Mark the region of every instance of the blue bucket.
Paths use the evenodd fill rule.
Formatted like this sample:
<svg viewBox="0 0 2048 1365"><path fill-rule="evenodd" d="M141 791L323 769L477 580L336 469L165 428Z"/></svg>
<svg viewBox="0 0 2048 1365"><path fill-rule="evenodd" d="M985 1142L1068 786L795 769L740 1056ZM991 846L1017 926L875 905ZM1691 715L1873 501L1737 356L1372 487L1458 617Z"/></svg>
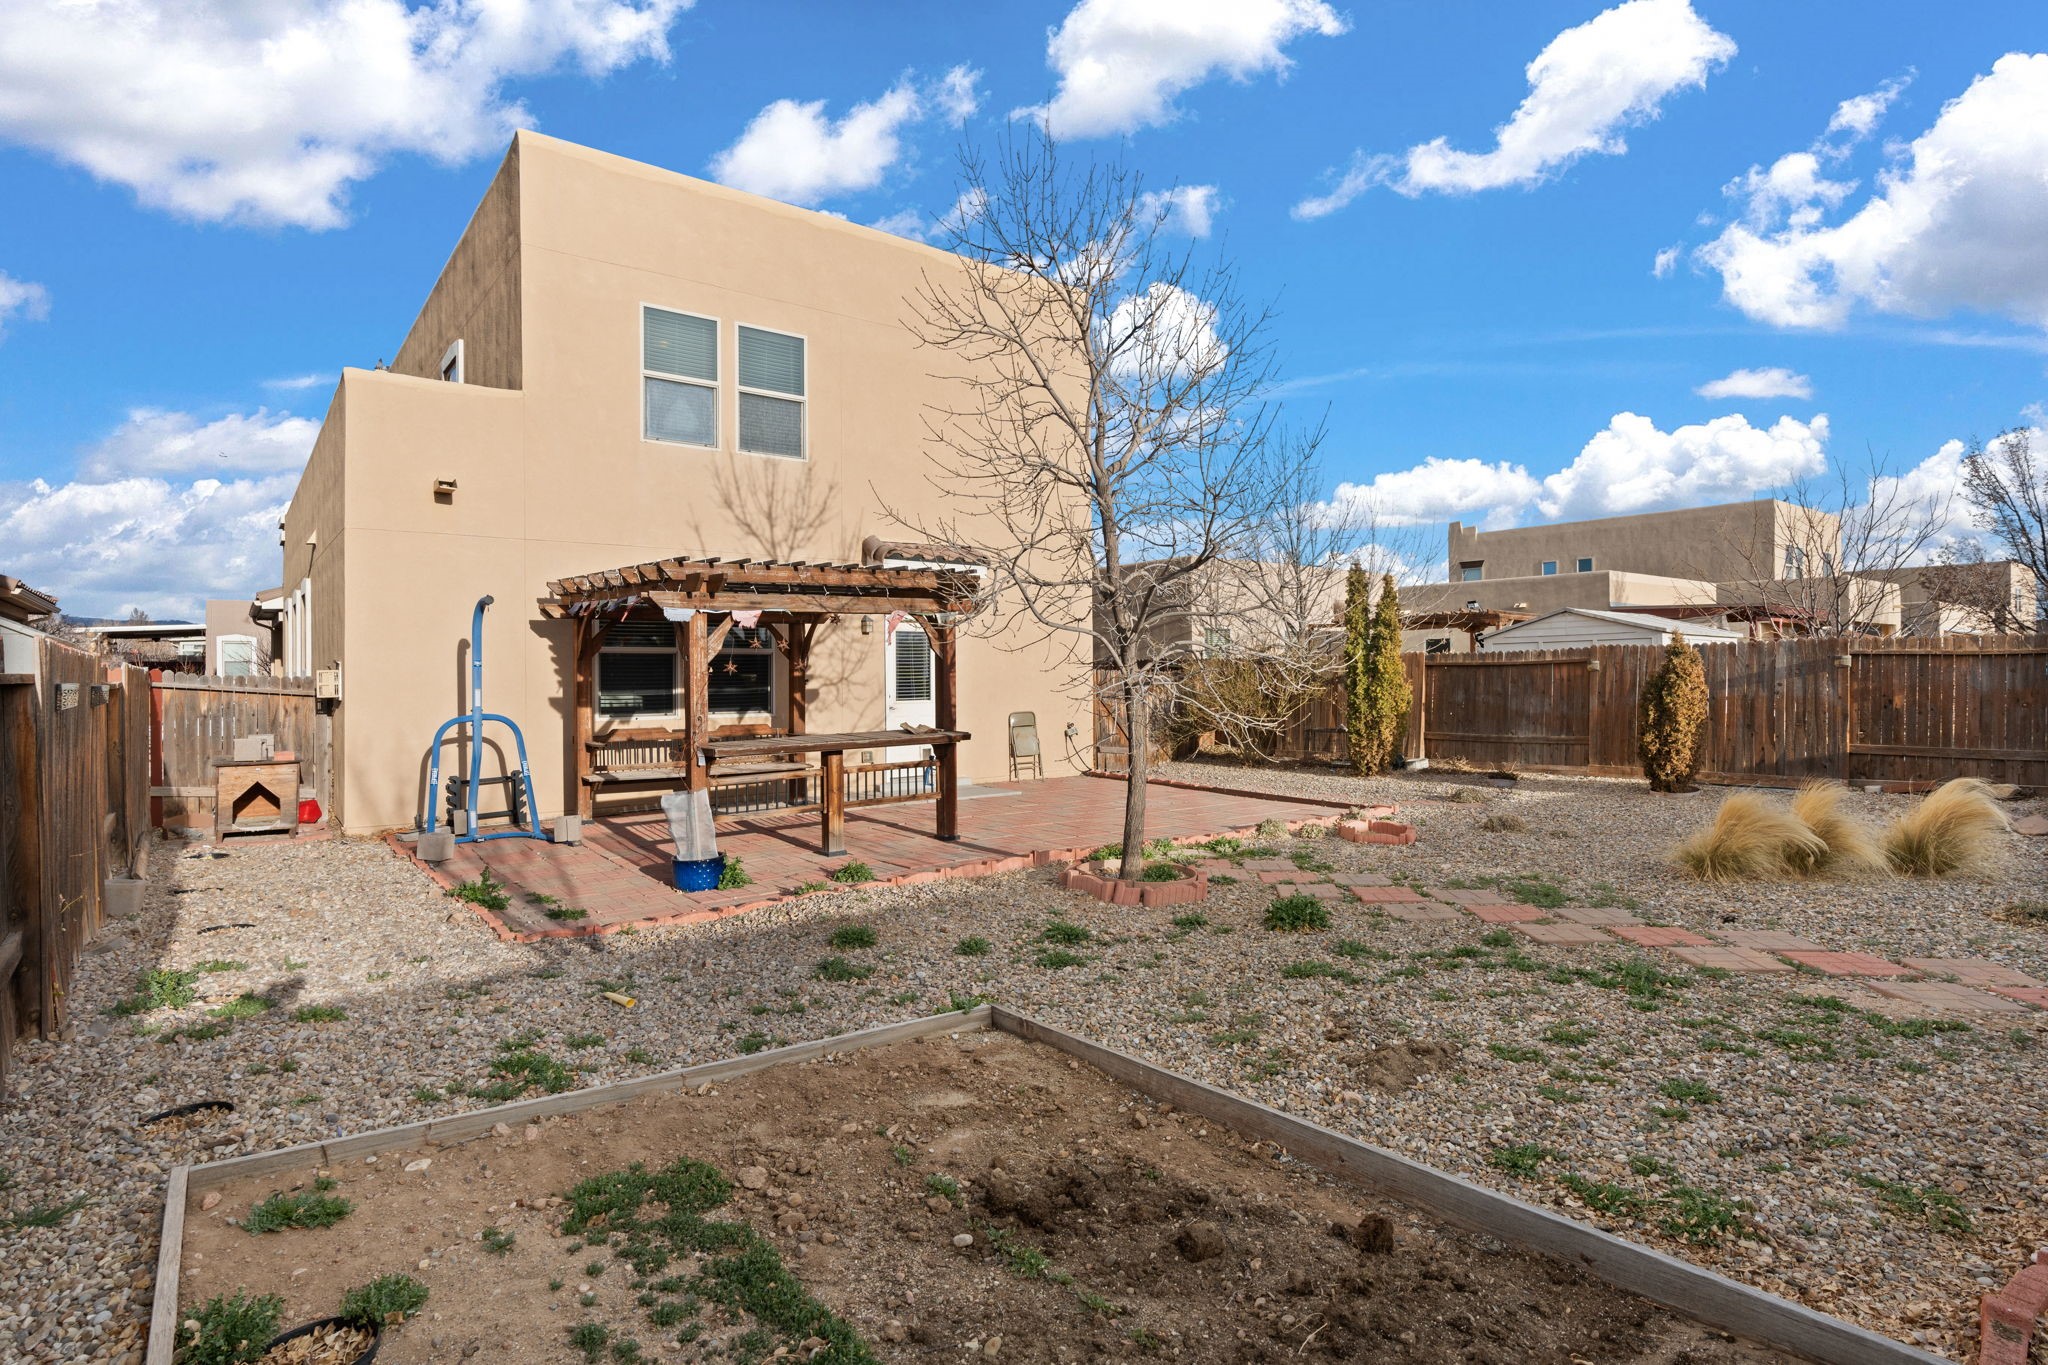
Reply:
<svg viewBox="0 0 2048 1365"><path fill-rule="evenodd" d="M712 890L716 888L722 874L725 860L722 854L707 859L689 860L672 860L673 885L677 891L694 893Z"/></svg>

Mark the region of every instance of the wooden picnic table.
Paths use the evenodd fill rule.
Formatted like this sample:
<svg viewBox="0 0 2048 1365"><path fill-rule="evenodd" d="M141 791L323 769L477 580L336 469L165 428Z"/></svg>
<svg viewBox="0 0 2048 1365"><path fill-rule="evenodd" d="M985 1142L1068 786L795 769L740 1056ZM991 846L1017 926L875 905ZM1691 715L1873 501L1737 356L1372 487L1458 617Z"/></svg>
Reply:
<svg viewBox="0 0 2048 1365"><path fill-rule="evenodd" d="M933 748L937 766L936 837L950 841L958 838L957 745L972 737L969 732L931 728L901 728L892 730L741 737L708 740L700 746L705 762L760 760L795 753L818 753L821 767L821 851L828 855L845 854L845 825L844 754L847 750L921 745Z"/></svg>

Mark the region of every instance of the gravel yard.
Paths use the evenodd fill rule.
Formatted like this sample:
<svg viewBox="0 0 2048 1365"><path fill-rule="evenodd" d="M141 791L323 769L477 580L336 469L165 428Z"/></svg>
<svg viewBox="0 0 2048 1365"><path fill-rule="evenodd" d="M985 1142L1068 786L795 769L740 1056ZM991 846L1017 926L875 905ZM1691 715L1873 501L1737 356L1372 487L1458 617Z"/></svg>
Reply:
<svg viewBox="0 0 2048 1365"><path fill-rule="evenodd" d="M1058 890L1049 872L825 895L703 926L542 945L505 945L382 844L337 842L156 855L144 914L84 957L75 983L76 1040L22 1048L0 1150L8 1178L0 1353L20 1361L139 1361L164 1173L173 1165L487 1105L535 1073L502 1074L508 1038L596 1083L993 998L1177 1069L1696 1260L1753 1283L1961 1359L1973 1348L1976 1296L2016 1271L2048 1225L2048 1012L2032 1010L1931 1029L1831 978L1693 973L1657 949L1536 945L1470 916L1411 923L1345 897L1330 900L1328 930L1283 934L1262 927L1272 892L1251 873L1213 891L1199 922L1098 904ZM1676 878L1663 858L1671 842L1712 813L1715 795L1651 798L1638 783L1537 777L1468 805L1440 799L1466 783L1441 774L1382 780L1187 765L1168 775L1357 802L1396 800L1422 837L1406 849L1274 838L1275 854L1434 888L1498 878L1692 930L1775 929L1890 957L1976 956L2048 978L2048 928L2004 922L1992 913L2048 886L2048 840L2016 838L1984 878L1703 888ZM158 1008L111 1014L157 968L181 969ZM235 1111L143 1126L158 1110L207 1098L232 1100ZM1912 798L1854 795L1848 809L1878 822ZM1502 814L1527 823L1522 833L1480 828Z"/></svg>

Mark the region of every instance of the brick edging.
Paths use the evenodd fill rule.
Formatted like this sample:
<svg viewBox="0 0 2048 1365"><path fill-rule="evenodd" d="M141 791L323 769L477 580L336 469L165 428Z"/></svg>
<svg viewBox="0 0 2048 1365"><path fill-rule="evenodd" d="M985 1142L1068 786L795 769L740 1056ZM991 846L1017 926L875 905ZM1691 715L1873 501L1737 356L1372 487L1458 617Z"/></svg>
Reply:
<svg viewBox="0 0 2048 1365"><path fill-rule="evenodd" d="M474 903L464 902L501 941L520 943L599 937L631 929L669 927L710 922L823 894L837 894L863 887L899 887L953 879L991 876L1083 861L1100 845L1092 845L991 857L945 867L919 869L861 883L835 884L828 890L771 894L757 900L721 907L686 910L667 915L646 916L614 924L574 925L532 931L514 928L499 913ZM382 838L398 857L418 868L444 891L452 891L459 883L435 865L423 862L401 838L399 831L388 831ZM1259 827L1248 824L1206 834L1178 836L1168 840L1175 846L1197 845L1216 838L1253 836ZM1284 822L1290 834L1310 825L1331 826L1338 817L1331 815ZM600 855L642 875L639 868L596 845L584 845Z"/></svg>
<svg viewBox="0 0 2048 1365"><path fill-rule="evenodd" d="M2027 1365L2035 1323L2048 1308L2048 1249L2036 1251L2030 1264L2018 1271L2003 1289L1983 1295L1980 1302L1981 1327L1979 1365Z"/></svg>

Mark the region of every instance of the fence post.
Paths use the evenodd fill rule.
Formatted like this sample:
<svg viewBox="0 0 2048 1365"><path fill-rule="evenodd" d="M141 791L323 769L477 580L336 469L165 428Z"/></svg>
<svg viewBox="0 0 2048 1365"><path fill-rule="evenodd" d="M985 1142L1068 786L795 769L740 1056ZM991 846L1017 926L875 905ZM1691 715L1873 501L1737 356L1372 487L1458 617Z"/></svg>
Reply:
<svg viewBox="0 0 2048 1365"><path fill-rule="evenodd" d="M15 1018L18 1026L41 1025L46 984L44 937L47 931L42 866L43 835L37 776L36 713L39 701L39 684L32 678L25 683L0 686L0 773L8 779L0 785L0 830L11 840L5 867L7 884L0 896L22 914L20 955L15 973L7 985L16 1002Z"/></svg>
<svg viewBox="0 0 2048 1365"><path fill-rule="evenodd" d="M1428 656L1426 652L1411 652L1406 658L1408 681L1411 693L1411 702L1408 721L1406 758L1411 762L1420 761L1426 763L1428 758L1427 735L1428 709Z"/></svg>

